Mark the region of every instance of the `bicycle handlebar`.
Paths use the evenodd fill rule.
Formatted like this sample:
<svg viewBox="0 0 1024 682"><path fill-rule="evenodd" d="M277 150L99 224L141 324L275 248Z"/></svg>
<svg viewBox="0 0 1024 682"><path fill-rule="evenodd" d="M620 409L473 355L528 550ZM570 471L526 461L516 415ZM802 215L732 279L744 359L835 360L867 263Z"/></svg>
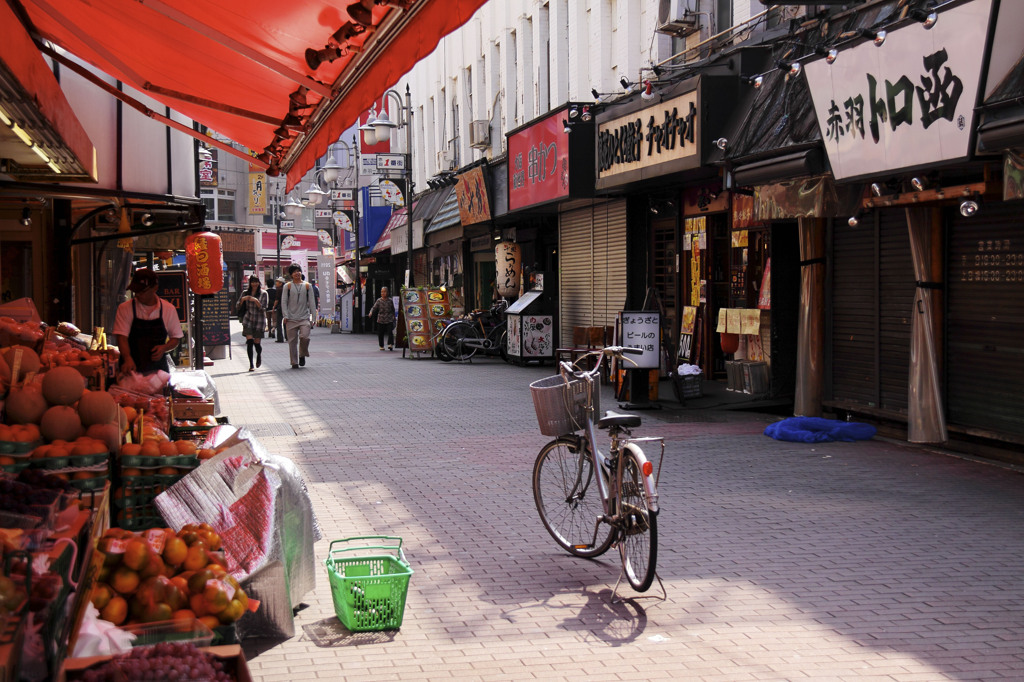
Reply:
<svg viewBox="0 0 1024 682"><path fill-rule="evenodd" d="M559 363L563 373L566 372L578 377L588 376L593 377L598 375L603 364L611 357L618 358L635 365L637 364L625 355L641 355L644 351L640 348L620 346L604 346L606 347L596 349L582 356L577 362L583 359L594 355L599 356L597 361L592 369L588 370L577 370L574 363L570 363L563 361Z"/></svg>

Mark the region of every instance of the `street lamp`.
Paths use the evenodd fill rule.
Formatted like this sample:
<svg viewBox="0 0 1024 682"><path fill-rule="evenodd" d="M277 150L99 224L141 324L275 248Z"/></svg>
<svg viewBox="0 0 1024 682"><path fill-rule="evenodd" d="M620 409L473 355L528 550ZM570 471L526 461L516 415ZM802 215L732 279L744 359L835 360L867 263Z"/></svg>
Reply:
<svg viewBox="0 0 1024 682"><path fill-rule="evenodd" d="M406 187L406 204L408 213L407 226L408 243L407 248L407 286L413 287L413 231L412 208L413 185L412 170L412 114L410 86L407 84L404 104L399 93L392 89L384 93L384 98L393 97L397 104L397 121L391 121L383 107L380 115L375 117L372 109L367 124L358 128L364 133L364 140L369 144L389 141L392 129L405 127L406 137L405 165Z"/></svg>
<svg viewBox="0 0 1024 682"><path fill-rule="evenodd" d="M358 147L357 140L354 136L351 146L347 143L339 139L331 146L328 164L318 171L316 177L333 187L338 180L343 170L353 170L355 179L352 198L354 206L352 224L354 248L354 264L355 270L353 300L353 312L352 329L353 333L361 333L362 329L361 310L361 291L359 252L359 211L358 206L359 176ZM350 165L344 166L338 163L334 149L335 145L339 145L347 151ZM335 229L334 238L335 244L340 248L341 240L340 230Z"/></svg>

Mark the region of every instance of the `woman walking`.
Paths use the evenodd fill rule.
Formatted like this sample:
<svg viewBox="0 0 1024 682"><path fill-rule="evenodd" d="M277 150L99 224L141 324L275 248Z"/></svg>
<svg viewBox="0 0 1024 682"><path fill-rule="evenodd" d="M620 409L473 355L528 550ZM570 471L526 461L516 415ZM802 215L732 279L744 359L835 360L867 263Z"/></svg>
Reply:
<svg viewBox="0 0 1024 682"><path fill-rule="evenodd" d="M387 287L382 287L380 297L374 304L368 314L371 319L375 319L376 323L380 351L384 351L384 336L388 338L388 351L394 351L394 337L395 309Z"/></svg>
<svg viewBox="0 0 1024 682"><path fill-rule="evenodd" d="M266 327L266 311L268 303L268 293L263 289L259 278L255 276L250 276L247 289L238 300L237 311L242 317L243 335L246 339L246 346L247 354L250 364L249 371L251 372L262 365L261 355L262 351L261 343ZM255 367L254 364L254 349L255 351Z"/></svg>

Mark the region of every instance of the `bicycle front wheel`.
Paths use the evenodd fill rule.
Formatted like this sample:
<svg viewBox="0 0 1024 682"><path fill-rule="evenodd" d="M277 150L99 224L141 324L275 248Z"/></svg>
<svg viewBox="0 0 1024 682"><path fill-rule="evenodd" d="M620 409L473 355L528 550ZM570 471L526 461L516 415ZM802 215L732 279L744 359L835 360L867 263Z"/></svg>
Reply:
<svg viewBox="0 0 1024 682"><path fill-rule="evenodd" d="M542 448L536 460L533 475L533 488L536 506L543 524L557 543L571 554L582 557L597 557L607 551L613 540L611 525L597 520L604 514L603 506L586 438L559 437Z"/></svg>
<svg viewBox="0 0 1024 682"><path fill-rule="evenodd" d="M618 483L620 497L619 548L623 570L631 586L638 592L643 592L650 588L654 578L657 553L657 512L650 509L647 491L644 485L641 461L627 446L622 453L621 476Z"/></svg>

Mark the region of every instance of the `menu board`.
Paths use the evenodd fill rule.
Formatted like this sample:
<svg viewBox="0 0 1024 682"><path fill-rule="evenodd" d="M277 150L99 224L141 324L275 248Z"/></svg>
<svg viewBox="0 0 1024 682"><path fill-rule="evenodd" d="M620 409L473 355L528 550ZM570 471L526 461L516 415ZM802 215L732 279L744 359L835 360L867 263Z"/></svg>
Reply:
<svg viewBox="0 0 1024 682"><path fill-rule="evenodd" d="M230 293L224 288L211 296L204 296L202 300L202 315L200 320L202 327L202 337L204 346L228 345L230 341L230 321L234 307L230 298Z"/></svg>
<svg viewBox="0 0 1024 682"><path fill-rule="evenodd" d="M620 312L623 346L640 349L644 352L640 355L627 355L628 359L637 364L625 363L626 369L657 369L660 365L660 350L661 346L660 335L660 313L655 311L627 312Z"/></svg>

